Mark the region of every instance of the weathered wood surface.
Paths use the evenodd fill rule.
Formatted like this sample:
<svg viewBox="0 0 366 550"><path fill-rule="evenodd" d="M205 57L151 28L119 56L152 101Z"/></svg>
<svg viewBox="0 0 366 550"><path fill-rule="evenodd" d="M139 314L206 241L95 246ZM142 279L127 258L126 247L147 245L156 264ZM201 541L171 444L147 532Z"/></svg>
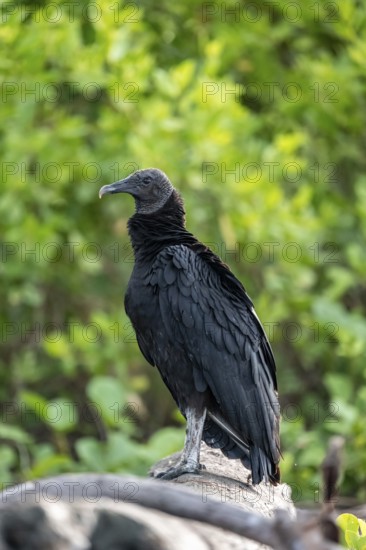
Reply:
<svg viewBox="0 0 366 550"><path fill-rule="evenodd" d="M109 474L68 474L8 488L0 494L0 550L9 550L13 548L60 550L67 549L115 550L119 548L177 550L191 548L197 550L250 550L269 547L282 549L337 548L334 544L322 541L321 531L313 520L305 527L294 522L295 510L291 500L289 487L284 484L277 487L263 484L253 487L248 480L249 472L245 471L240 462L227 460L221 453L202 444L201 462L206 466L199 475L185 475L172 482ZM158 463L153 469L155 473L173 464L180 455L174 455Z"/></svg>

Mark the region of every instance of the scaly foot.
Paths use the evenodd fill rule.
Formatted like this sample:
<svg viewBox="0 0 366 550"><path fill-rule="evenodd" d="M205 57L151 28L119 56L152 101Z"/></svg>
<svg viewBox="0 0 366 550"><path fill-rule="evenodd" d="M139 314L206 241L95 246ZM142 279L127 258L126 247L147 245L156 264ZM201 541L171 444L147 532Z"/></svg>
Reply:
<svg viewBox="0 0 366 550"><path fill-rule="evenodd" d="M154 477L165 480L169 480L174 479L182 475L187 474L198 474L200 470L201 465L193 463L183 462L185 463L178 463L176 466L172 467L165 471L159 473Z"/></svg>

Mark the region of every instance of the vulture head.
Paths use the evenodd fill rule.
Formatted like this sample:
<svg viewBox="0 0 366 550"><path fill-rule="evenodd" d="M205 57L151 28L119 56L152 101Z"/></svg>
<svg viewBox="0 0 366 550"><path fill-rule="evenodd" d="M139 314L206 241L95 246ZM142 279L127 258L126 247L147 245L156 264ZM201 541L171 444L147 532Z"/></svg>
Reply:
<svg viewBox="0 0 366 550"><path fill-rule="evenodd" d="M163 206L169 198L174 189L169 179L164 172L155 168L147 168L149 169L138 170L126 178L111 184L103 186L98 193L100 198L107 194L127 193L133 196L135 200L136 212L144 214L149 214L155 212Z"/></svg>

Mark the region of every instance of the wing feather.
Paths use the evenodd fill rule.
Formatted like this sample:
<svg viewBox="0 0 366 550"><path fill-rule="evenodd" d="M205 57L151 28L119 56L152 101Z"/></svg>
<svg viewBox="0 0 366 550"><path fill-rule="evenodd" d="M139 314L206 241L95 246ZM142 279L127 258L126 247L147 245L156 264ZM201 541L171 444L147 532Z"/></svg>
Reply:
<svg viewBox="0 0 366 550"><path fill-rule="evenodd" d="M147 278L148 283L159 296L158 302L164 329L164 336L172 344L176 343L192 364L194 383L197 391L203 392L208 386L220 408L222 416L245 447L258 447L254 454L257 466L263 459L261 448L276 464L279 459L278 425L279 421L275 365L271 349L262 326L249 299L241 301L236 294L231 293L218 274L201 255L183 245L175 245L166 248L157 256L151 268L151 276ZM154 362L159 365L160 356L154 356ZM163 341L157 350L163 346Z"/></svg>

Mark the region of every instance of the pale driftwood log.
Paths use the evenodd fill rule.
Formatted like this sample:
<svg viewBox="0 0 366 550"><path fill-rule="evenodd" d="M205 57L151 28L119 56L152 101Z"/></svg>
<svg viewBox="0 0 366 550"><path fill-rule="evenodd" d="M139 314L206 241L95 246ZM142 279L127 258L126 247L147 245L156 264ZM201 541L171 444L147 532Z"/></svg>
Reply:
<svg viewBox="0 0 366 550"><path fill-rule="evenodd" d="M15 548L55 550L74 549L108 550L114 548L124 548L133 543L135 549L168 550L200 549L226 550L267 548L303 550L322 548L331 550L339 547L324 540L317 519L310 519L303 523L296 522L294 507L290 500L290 490L285 484L275 487L264 484L254 487L247 483L248 474L239 462L226 460L222 454L203 445L201 462L207 467L198 476L185 475L172 482L108 474L71 474L32 482L9 488L0 494L0 550ZM173 463L179 455L160 461L153 469L155 472Z"/></svg>

